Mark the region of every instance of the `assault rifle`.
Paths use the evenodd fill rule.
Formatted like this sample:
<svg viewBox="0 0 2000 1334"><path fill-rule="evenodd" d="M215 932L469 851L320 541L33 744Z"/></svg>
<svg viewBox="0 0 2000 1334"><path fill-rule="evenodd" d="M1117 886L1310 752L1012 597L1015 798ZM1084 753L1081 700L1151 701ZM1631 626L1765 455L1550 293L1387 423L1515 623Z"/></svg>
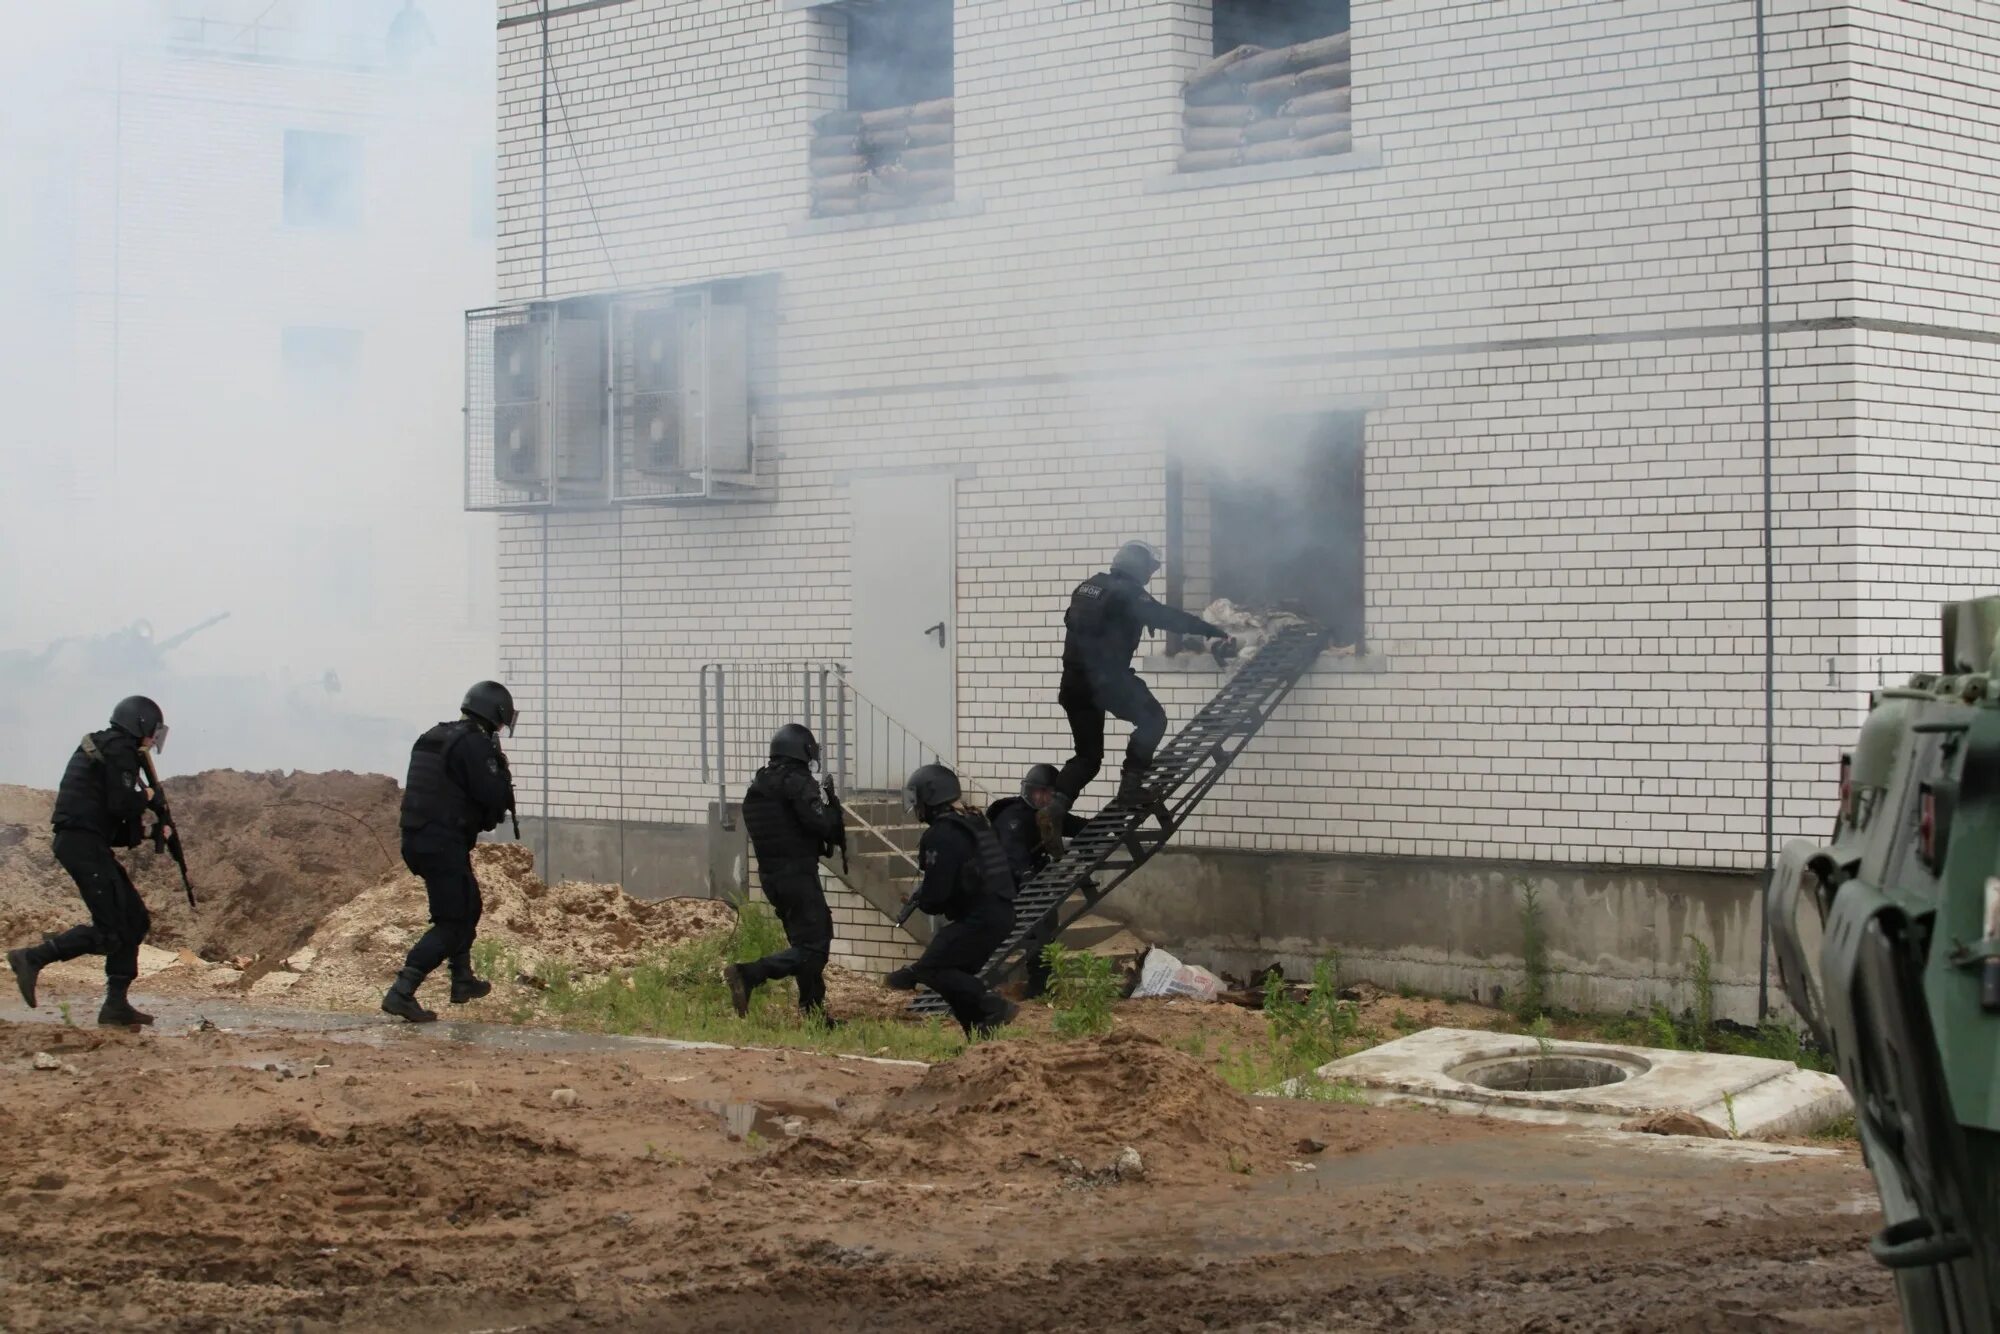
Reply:
<svg viewBox="0 0 2000 1334"><path fill-rule="evenodd" d="M159 779L151 754L141 749L139 755L147 783L153 794L151 804L156 820L151 836L156 854L162 851L169 853L178 868L190 908L197 907L178 826L171 813L164 789ZM170 831L163 836L162 829Z"/></svg>
<svg viewBox="0 0 2000 1334"><path fill-rule="evenodd" d="M834 834L822 855L830 857L833 850L837 849L840 854L842 879L849 875L848 847L845 824L845 812L837 793L833 778L828 776L821 781L828 805L841 817Z"/></svg>
<svg viewBox="0 0 2000 1334"><path fill-rule="evenodd" d="M511 768L503 748L500 745L496 731L493 738L494 748L508 786L508 800L507 813L511 819L514 838L517 843L521 841L514 785L511 774Z"/></svg>

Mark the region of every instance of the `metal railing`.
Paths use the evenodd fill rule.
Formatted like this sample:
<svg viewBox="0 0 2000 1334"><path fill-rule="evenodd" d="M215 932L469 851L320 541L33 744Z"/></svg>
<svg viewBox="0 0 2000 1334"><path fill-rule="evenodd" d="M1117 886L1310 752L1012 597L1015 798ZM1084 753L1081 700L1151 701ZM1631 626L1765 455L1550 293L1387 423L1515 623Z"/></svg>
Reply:
<svg viewBox="0 0 2000 1334"><path fill-rule="evenodd" d="M726 819L729 804L752 774L767 761L770 735L785 722L801 722L811 728L821 744L823 769L842 792L899 794L910 772L924 763L949 762L938 747L912 733L884 709L853 688L843 664L794 661L712 663L700 667L699 693L702 781L715 783L716 800ZM959 778L969 800L983 800L984 792L962 773Z"/></svg>

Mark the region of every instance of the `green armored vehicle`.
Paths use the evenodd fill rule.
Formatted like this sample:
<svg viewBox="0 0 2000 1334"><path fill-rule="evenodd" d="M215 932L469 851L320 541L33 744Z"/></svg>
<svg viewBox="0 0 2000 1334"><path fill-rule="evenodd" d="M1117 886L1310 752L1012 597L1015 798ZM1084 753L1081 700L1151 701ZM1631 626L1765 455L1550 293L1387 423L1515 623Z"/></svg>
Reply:
<svg viewBox="0 0 2000 1334"><path fill-rule="evenodd" d="M1824 1046L1835 1054L1840 1075L1856 1102L1858 1135L1882 1200L1887 1225L1870 1243L1874 1257L1894 1270L1906 1324L1916 1331L2000 1331L2000 596L1944 606L1941 669L1875 692L1857 743L1841 760L1839 811L1829 846L1796 839L1785 847L1774 874L1769 910L1772 944L1786 994Z"/></svg>

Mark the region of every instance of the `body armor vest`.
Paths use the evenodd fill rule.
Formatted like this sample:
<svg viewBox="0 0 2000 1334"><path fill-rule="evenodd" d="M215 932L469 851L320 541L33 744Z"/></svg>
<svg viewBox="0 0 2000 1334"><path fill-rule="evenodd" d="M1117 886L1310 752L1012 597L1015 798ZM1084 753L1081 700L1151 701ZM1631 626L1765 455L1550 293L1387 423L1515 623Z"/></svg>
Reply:
<svg viewBox="0 0 2000 1334"><path fill-rule="evenodd" d="M937 817L937 823L951 823L971 834L975 844L974 867L978 874L980 891L1011 902L1015 898L1018 886L1004 850L992 826L984 816L973 813L951 811Z"/></svg>
<svg viewBox="0 0 2000 1334"><path fill-rule="evenodd" d="M475 835L483 828L482 813L450 775L445 764L448 747L477 725L468 719L441 723L424 732L413 745L401 810L400 824L403 829L414 829L433 824L441 824L462 834Z"/></svg>
<svg viewBox="0 0 2000 1334"><path fill-rule="evenodd" d="M757 860L761 868L795 868L816 866L822 842L802 823L786 792L788 781L812 781L804 767L774 762L759 770L742 799L742 815ZM791 774L796 767L797 779Z"/></svg>

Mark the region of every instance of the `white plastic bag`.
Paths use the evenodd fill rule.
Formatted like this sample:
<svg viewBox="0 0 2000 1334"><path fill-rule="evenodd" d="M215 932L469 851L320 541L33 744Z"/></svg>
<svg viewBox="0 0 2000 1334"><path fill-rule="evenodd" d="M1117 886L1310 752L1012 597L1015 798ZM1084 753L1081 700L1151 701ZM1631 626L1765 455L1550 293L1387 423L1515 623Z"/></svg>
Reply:
<svg viewBox="0 0 2000 1334"><path fill-rule="evenodd" d="M1139 982L1132 995L1138 997L1183 996L1203 1001L1214 1001L1224 988L1222 980L1204 968L1184 963L1164 950L1154 946L1142 960Z"/></svg>

